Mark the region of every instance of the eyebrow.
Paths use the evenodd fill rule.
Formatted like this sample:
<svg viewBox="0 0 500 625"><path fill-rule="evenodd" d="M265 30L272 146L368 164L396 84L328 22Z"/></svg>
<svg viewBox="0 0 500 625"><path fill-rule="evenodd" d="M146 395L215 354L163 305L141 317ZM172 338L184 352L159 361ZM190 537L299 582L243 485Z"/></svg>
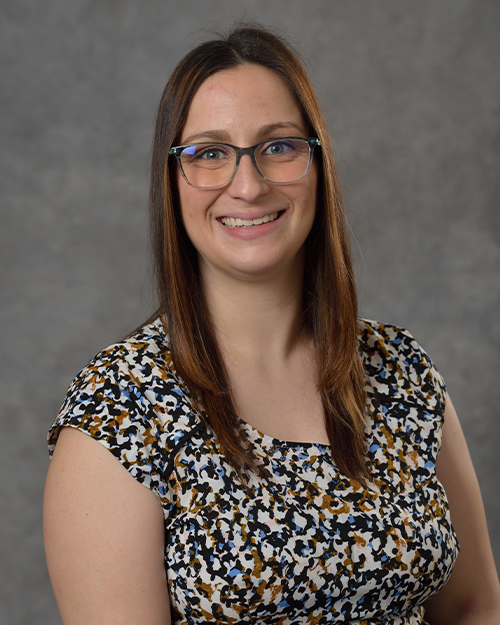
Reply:
<svg viewBox="0 0 500 625"><path fill-rule="evenodd" d="M183 141L183 145L188 144L201 140L207 140L221 142L229 142L230 136L226 130L208 130L190 135ZM275 131L283 129L293 129L298 130L301 135L304 131L304 128L293 122L279 122L272 124L262 126L257 130L256 135L257 139L263 139L270 136Z"/></svg>

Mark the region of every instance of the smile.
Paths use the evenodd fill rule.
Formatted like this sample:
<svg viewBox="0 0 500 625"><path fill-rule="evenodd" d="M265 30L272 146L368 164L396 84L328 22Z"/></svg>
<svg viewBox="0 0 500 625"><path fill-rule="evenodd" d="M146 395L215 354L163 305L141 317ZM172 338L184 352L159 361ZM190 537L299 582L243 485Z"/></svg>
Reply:
<svg viewBox="0 0 500 625"><path fill-rule="evenodd" d="M276 212L257 219L249 220L242 219L238 218L226 217L221 218L221 223L227 227L231 228L238 227L245 227L247 228L260 225L264 223L271 222L277 219L280 213Z"/></svg>

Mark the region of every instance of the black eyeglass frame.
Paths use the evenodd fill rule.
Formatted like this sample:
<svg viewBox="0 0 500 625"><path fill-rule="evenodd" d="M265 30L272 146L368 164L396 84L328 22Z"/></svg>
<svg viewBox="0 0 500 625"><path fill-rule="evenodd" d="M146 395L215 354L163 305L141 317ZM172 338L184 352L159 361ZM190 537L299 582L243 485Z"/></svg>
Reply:
<svg viewBox="0 0 500 625"><path fill-rule="evenodd" d="M315 137L275 137L277 138L268 139L246 148L242 148L225 142L205 142L188 144L172 147L169 151L169 155L174 155L176 158L183 176L187 183L194 188L207 189L212 189L221 188L228 185L234 177L237 171L242 156L246 154L250 156L255 167L263 179L273 184L291 184L299 181L308 173L312 159L315 146L321 146L320 140ZM181 160L182 151L189 147L199 146L220 145L230 147L236 151L236 160L234 169L231 175L227 181L221 184L207 187L195 185L189 181L184 171ZM255 151L259 146L276 141L285 141L290 139L306 141L309 147L309 156L306 168L302 176L292 181L280 182L273 181L266 177L260 169L255 156Z"/></svg>

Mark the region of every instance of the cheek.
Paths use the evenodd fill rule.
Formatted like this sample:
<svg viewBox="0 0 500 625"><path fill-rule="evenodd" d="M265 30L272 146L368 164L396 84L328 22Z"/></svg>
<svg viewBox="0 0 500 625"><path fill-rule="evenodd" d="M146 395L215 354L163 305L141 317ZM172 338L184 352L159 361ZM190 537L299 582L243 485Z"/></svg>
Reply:
<svg viewBox="0 0 500 625"><path fill-rule="evenodd" d="M306 188L305 187L300 201L302 205L302 222L304 227L307 231L306 237L309 235L312 229L316 215L317 209L317 175L313 175L310 179Z"/></svg>
<svg viewBox="0 0 500 625"><path fill-rule="evenodd" d="M309 202L310 207L315 211L316 210L317 200L317 176L314 176L313 180L312 180L308 190Z"/></svg>
<svg viewBox="0 0 500 625"><path fill-rule="evenodd" d="M213 203L220 193L219 190L215 191L202 190L194 188L187 184L180 173L177 178L177 195L180 219L192 243L197 247L197 241L206 237L206 228L210 226L210 209Z"/></svg>
<svg viewBox="0 0 500 625"><path fill-rule="evenodd" d="M186 222L189 218L187 209L190 205L189 198L188 199L189 191L189 186L185 182L179 170L177 170L176 179L176 198L179 210L179 214L182 222L185 227Z"/></svg>
<svg viewBox="0 0 500 625"><path fill-rule="evenodd" d="M196 246L196 240L200 237L196 235L200 229L200 223L197 219L196 211L193 208L192 204L186 196L182 197L180 194L180 215L182 223L187 234L192 243Z"/></svg>
<svg viewBox="0 0 500 625"><path fill-rule="evenodd" d="M299 201L302 204L303 212L309 216L313 219L316 212L317 204L317 176L312 176L308 183L303 190L301 195Z"/></svg>
<svg viewBox="0 0 500 625"><path fill-rule="evenodd" d="M188 229L190 225L194 220L197 212L196 207L200 204L200 200L196 196L196 189L187 184L181 173L179 171L176 178L177 188L177 195L179 208L179 212L182 222L186 229Z"/></svg>

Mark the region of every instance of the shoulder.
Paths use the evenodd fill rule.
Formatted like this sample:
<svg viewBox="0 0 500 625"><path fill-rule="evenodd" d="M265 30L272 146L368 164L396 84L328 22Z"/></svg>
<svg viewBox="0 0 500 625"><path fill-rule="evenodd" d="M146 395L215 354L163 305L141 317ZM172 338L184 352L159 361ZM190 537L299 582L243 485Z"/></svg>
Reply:
<svg viewBox="0 0 500 625"><path fill-rule="evenodd" d="M377 321L361 318L357 319L359 343L362 353L370 353L379 352L384 353L388 356L397 356L404 352L415 349L422 350L410 332L402 327Z"/></svg>
<svg viewBox="0 0 500 625"><path fill-rule="evenodd" d="M430 410L444 411L446 395L446 385L431 359L409 331L401 327L365 319L358 319L358 339L359 351L372 387L376 390L378 399L393 398L426 404Z"/></svg>
<svg viewBox="0 0 500 625"><path fill-rule="evenodd" d="M70 387L70 392L85 385L89 387L96 386L104 379L112 380L117 383L125 385L132 381L144 385L156 379L169 379L174 382L180 382L176 378L168 343L168 337L164 332L160 319L141 328L122 341L112 344L97 354L76 377Z"/></svg>
<svg viewBox="0 0 500 625"><path fill-rule="evenodd" d="M72 382L58 416L48 435L49 451L53 452L61 427L74 427L96 439L112 452L135 478L151 488L162 478L170 463L172 452L181 439L200 427L201 420L190 399L188 389L177 374L173 365L166 334L159 319L137 331L124 340L109 346L94 357Z"/></svg>

